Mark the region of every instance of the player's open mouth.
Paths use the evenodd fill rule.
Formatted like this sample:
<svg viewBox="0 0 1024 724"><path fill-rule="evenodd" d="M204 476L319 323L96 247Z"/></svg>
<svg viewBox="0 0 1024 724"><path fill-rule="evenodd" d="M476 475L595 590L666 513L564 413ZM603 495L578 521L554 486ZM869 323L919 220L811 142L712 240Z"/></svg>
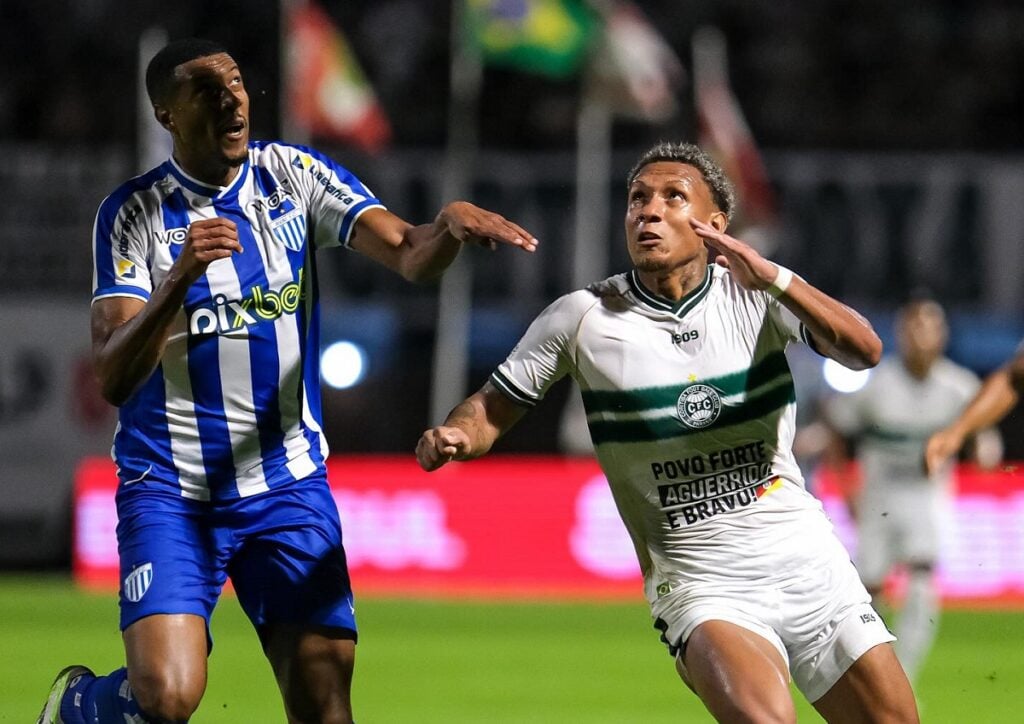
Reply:
<svg viewBox="0 0 1024 724"><path fill-rule="evenodd" d="M658 241L662 238L654 232L644 231L639 234L637 238L638 242L645 242Z"/></svg>
<svg viewBox="0 0 1024 724"><path fill-rule="evenodd" d="M243 136L245 128L245 122L242 120L235 120L221 127L220 130L221 134L231 140L240 140Z"/></svg>

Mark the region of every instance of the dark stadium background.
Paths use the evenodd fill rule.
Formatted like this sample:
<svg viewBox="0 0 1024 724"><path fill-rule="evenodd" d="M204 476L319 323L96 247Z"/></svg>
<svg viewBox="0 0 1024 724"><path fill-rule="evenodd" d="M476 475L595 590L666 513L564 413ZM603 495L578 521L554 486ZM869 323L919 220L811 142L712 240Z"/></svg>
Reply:
<svg viewBox="0 0 1024 724"><path fill-rule="evenodd" d="M778 205L779 232L770 255L867 314L891 351L893 310L911 293L927 291L946 303L953 329L949 355L984 376L1014 352L1024 328L1024 3L1005 0L642 0L635 3L681 60L686 75L675 91L678 110L655 124L616 117L611 129L610 175L592 193L608 229L588 240L611 274L626 268L620 228L624 175L639 153L659 139L696 140L693 41L700 28L718 27L729 48L729 82L760 150ZM0 13L0 653L0 722L30 721L58 667L80 661L107 672L123 663L112 591L90 592L71 578L72 482L81 458L108 455L115 415L97 393L89 366L90 233L97 205L115 186L140 170L137 75L140 36L155 28L172 38L195 35L222 40L241 64L252 101L253 137L275 139L282 131L280 3L244 0L4 0ZM659 644L638 591L628 599L531 600L534 589L513 596L422 596L410 589L392 597L368 589L366 567L352 569L360 608L360 664L354 692L360 722L666 722L706 720L702 706L680 683ZM476 389L542 307L573 287L577 125L583 94L578 78L559 79L485 66L476 117L479 151L467 180L467 197L523 223L543 241L536 256L469 249L463 254L471 280L468 357L462 387ZM398 213L416 222L429 220L441 203L449 125L452 0L318 0L349 41L393 128L393 141L376 155L326 138L314 144L354 171ZM324 389L326 433L334 453L410 454L420 431L430 423L439 289L410 285L348 252L322 252L324 341L353 340L370 355L368 377L352 389ZM1009 595L969 603L950 601L917 692L925 721L950 724L1019 720L1023 584L1009 574L996 583ZM196 721L270 721L282 718L273 679L238 603L227 595L214 616L210 684ZM980 507L968 509L960 559L969 561L971 581L1020 570L1021 489L999 490L1000 472ZM497 449L550 456L583 451L562 433L571 387L562 383ZM801 423L811 421L827 388L817 358L793 354ZM1024 414L1018 409L1001 424L1008 460L1024 460ZM349 551L376 549L387 531L345 524ZM409 570L369 569L401 589ZM520 555L522 533L490 537ZM113 513L97 514L109 554ZM369 480L363 493L386 507L390 499ZM817 720L806 701L796 697L800 721ZM529 483L566 487L559 475ZM498 492L516 497L523 486L508 484ZM554 529L547 517L522 523Z"/></svg>
<svg viewBox="0 0 1024 724"><path fill-rule="evenodd" d="M712 24L723 31L730 51L730 81L762 154L779 199L783 233L774 255L832 293L866 310L889 343L892 309L912 290L926 288L949 306L954 334L950 355L984 375L1010 354L1024 331L1017 190L1024 192L1021 121L1024 116L1024 7L999 0L912 2L667 0L637 3L690 70L691 41L696 28ZM136 60L138 37L158 25L171 37L202 35L224 41L242 65L251 97L254 138L275 138L280 130L280 30L277 3L128 0L17 0L0 4L0 195L0 288L13 341L0 359L0 431L12 500L65 500L73 461L51 454L38 436L26 442L23 422L48 395L68 388L66 428L52 433L74 451L105 454L114 417L94 396L84 358L76 362L74 379L53 379L54 369L14 319L23 305L51 310L64 321L42 337L76 333L72 344L84 355L90 268L89 234L96 205L118 182L137 171ZM473 310L466 390L477 387L543 305L571 288L568 245L572 233L574 148L580 83L487 67L484 72L478 124L480 151L468 195L535 229L544 246L534 261L470 250ZM346 34L393 126L393 143L377 156L329 140L315 143L361 176L397 212L419 222L438 208L448 102L450 2L439 0L382 0L368 4L325 0L321 4ZM359 340L373 355L369 377L349 390L325 390L326 430L334 452L408 452L427 422L437 310L437 288L410 286L352 254L336 251L320 255L325 271L325 335ZM625 267L619 229L622 175L639 151L660 138L693 139L696 132L691 83L678 87L679 112L657 125L618 119L613 128L613 174L607 186L608 228L609 274ZM558 452L560 417L570 389L561 383L544 406L502 443L504 451ZM941 212L925 255L906 242L931 208ZM34 531L31 504L0 509L8 530ZM1024 458L1019 412L1003 423L1008 457ZM821 385L813 380L800 390L805 419L812 414ZM865 203L873 209L873 229L858 228ZM990 233L992 218L1003 219L1002 235Z"/></svg>

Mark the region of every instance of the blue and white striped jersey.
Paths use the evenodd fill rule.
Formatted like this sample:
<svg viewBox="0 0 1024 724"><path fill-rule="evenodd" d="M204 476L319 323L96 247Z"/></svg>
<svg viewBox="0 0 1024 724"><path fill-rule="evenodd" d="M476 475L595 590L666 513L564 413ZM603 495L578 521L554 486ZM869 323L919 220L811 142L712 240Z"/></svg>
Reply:
<svg viewBox="0 0 1024 724"><path fill-rule="evenodd" d="M356 219L367 209L383 205L354 175L315 150L279 143L252 142L247 160L229 187L212 187L188 176L173 159L123 185L101 203L95 223L93 301L121 295L148 301L181 251L191 222L220 216L235 221L243 253L213 262L189 290L158 368L145 383L121 408L112 453L123 485L144 480L173 486L185 497L201 500L243 498L308 476L322 468L328 451L321 429L318 358L319 314L315 249L349 244Z"/></svg>

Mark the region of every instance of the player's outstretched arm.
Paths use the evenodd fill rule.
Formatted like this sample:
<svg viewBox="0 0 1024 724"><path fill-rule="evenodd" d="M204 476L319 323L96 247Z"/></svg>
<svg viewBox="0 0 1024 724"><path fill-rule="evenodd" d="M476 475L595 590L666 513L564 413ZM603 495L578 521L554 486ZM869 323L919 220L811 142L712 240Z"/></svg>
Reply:
<svg viewBox="0 0 1024 724"><path fill-rule="evenodd" d="M538 243L535 237L521 227L500 215L464 201L456 201L445 205L432 223L414 226L392 213L381 208L369 209L358 218L351 245L354 249L372 258L411 281L425 281L439 277L455 258L463 244L475 244L495 249L499 243L514 246L529 252L535 251Z"/></svg>
<svg viewBox="0 0 1024 724"><path fill-rule="evenodd" d="M513 402L488 382L478 391L462 402L451 411L442 425L426 430L418 441L416 449L417 460L424 470L433 471L453 460L467 460L482 456L489 451L496 440L522 418L527 409Z"/></svg>
<svg viewBox="0 0 1024 724"><path fill-rule="evenodd" d="M996 425L1017 403L1024 385L1024 353L1020 353L1009 363L992 373L984 380L982 387L956 420L949 426L931 436L925 447L925 464L929 473L936 471L951 457L959 452L968 437L984 429Z"/></svg>
<svg viewBox="0 0 1024 724"><path fill-rule="evenodd" d="M734 277L744 288L770 292L802 322L811 334L819 352L834 359L850 369L865 369L875 366L881 358L883 344L869 322L853 309L824 293L791 272L762 257L758 252L747 244L692 217L690 223L710 248L715 263L730 269Z"/></svg>

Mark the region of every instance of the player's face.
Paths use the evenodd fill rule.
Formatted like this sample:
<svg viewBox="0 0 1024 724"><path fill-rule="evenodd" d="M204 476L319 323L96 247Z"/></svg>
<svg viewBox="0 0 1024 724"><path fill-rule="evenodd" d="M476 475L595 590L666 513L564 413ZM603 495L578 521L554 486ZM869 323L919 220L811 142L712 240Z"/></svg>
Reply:
<svg viewBox="0 0 1024 724"><path fill-rule="evenodd" d="M186 170L202 180L218 184L224 184L234 176L233 168L239 166L246 160L249 137L249 99L237 63L226 52L192 60L177 67L175 71L179 80L176 92L166 111L166 126L173 136L175 156Z"/></svg>
<svg viewBox="0 0 1024 724"><path fill-rule="evenodd" d="M699 170L688 164L671 161L658 161L643 167L629 188L625 227L628 251L634 266L643 272L668 272L682 267L695 260L706 263L707 251L703 241L695 232L688 221L692 218L724 227L725 217L717 208L712 199L710 190Z"/></svg>
<svg viewBox="0 0 1024 724"><path fill-rule="evenodd" d="M913 365L927 367L943 353L947 342L948 332L944 314L939 306L929 302L912 306L904 310L899 319L897 330L897 338L898 346L904 358Z"/></svg>

